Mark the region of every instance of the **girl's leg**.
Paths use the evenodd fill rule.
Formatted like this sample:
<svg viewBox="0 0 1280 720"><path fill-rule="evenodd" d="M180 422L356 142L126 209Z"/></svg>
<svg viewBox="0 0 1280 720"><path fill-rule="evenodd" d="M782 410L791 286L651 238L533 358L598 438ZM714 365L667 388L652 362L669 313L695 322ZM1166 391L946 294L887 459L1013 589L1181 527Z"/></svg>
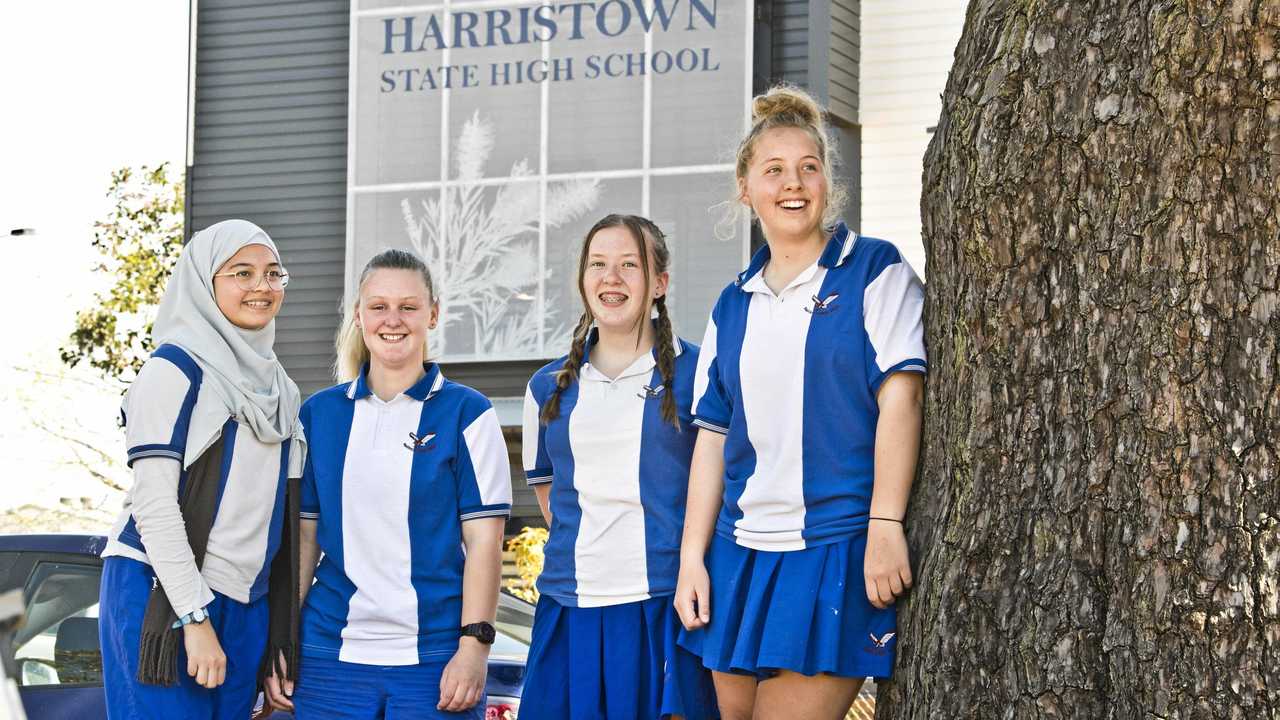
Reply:
<svg viewBox="0 0 1280 720"><path fill-rule="evenodd" d="M483 698L469 710L458 712L448 712L437 709L440 696L440 679L449 659L443 658L438 660L414 665L389 668L385 671L387 696L385 720L483 720L485 713L485 703Z"/></svg>
<svg viewBox="0 0 1280 720"><path fill-rule="evenodd" d="M295 707L294 716L298 720L366 720L383 717L385 698L380 677L388 668L377 666L342 662L334 658L319 656L303 656L299 662L299 674L292 699Z"/></svg>
<svg viewBox="0 0 1280 720"><path fill-rule="evenodd" d="M717 672L712 673L719 708L722 720L752 720L758 684L754 676Z"/></svg>
<svg viewBox="0 0 1280 720"><path fill-rule="evenodd" d="M222 597L217 612L210 618L227 660L225 682L213 691L213 720L242 720L250 716L256 698L257 676L268 632L268 605L265 597L250 604L244 604Z"/></svg>
<svg viewBox="0 0 1280 720"><path fill-rule="evenodd" d="M199 720L212 717L212 693L196 685L186 672L186 656L180 640L176 684L168 687L145 685L137 681L141 629L154 578L151 568L144 563L122 557L109 557L104 562L100 592L99 629L103 666L103 675L108 719L113 720L161 720L171 718L189 718Z"/></svg>
<svg viewBox="0 0 1280 720"><path fill-rule="evenodd" d="M819 720L842 720L859 692L864 679L833 676L825 674L810 676L783 670L773 677L761 681L755 694L754 720L792 720L796 718Z"/></svg>

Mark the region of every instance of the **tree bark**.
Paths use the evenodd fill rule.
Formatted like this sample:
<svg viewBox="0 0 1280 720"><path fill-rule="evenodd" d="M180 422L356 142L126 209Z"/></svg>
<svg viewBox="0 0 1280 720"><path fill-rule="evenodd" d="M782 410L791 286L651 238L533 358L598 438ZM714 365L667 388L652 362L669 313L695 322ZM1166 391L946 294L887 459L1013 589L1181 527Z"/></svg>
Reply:
<svg viewBox="0 0 1280 720"><path fill-rule="evenodd" d="M976 0L971 4L943 100L943 114L925 160L922 214L928 266L927 329L931 369L926 404L925 446L908 522L919 583L901 610L896 681L881 691L879 718L1280 718L1280 0L1140 0L1090 1Z"/></svg>

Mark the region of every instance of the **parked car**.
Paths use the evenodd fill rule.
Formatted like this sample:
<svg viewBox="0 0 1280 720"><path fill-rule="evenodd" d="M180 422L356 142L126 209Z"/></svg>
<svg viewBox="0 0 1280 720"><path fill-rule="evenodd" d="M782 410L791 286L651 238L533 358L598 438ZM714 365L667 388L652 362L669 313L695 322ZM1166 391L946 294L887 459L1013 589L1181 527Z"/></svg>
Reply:
<svg viewBox="0 0 1280 720"><path fill-rule="evenodd" d="M100 553L107 539L99 535L0 535L0 592L22 587L27 621L14 635L12 647L15 676L29 720L93 720L106 717L98 632L98 601L101 570ZM498 635L489 657L486 718L501 720L516 719L532 625L533 606L505 593L501 594L496 624ZM291 713L274 713L272 720L291 718Z"/></svg>

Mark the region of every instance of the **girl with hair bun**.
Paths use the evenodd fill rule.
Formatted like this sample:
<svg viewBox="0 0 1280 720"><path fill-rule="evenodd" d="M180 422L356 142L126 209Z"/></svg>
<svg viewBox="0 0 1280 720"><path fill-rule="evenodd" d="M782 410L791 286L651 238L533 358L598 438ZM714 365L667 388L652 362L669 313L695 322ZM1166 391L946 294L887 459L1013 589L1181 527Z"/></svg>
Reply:
<svg viewBox="0 0 1280 720"><path fill-rule="evenodd" d="M372 258L364 269L338 335L337 385L312 395L302 407L301 419L314 453L307 458L301 487L301 655L297 686L273 676L266 687L273 706L295 709L296 718L480 718L499 589L503 526L511 505L509 458L497 416L489 401L473 389L448 381L428 356L428 331L437 324L438 308L429 271L421 259L409 252L388 249Z"/></svg>
<svg viewBox="0 0 1280 720"><path fill-rule="evenodd" d="M595 224L583 239L577 283L584 306L568 355L541 368L529 382L524 405L524 467L550 528L520 711L521 720L655 720L674 716L694 720L716 716L710 677L696 657L676 646L679 624L670 600L675 588L689 465L694 439L691 406L698 347L673 335L666 304L670 255L663 233L650 220L630 215L609 215Z"/></svg>
<svg viewBox="0 0 1280 720"><path fill-rule="evenodd" d="M767 243L719 297L707 326L695 382L693 423L700 428L694 451L675 605L685 628L679 643L699 655L713 674L722 717L731 720L751 718L843 718L866 677L889 678L895 651L895 600L912 585L903 521L918 454L926 361L922 327L923 285L892 243L857 235L836 220L845 195L832 178L832 156L819 105L802 90L779 86L753 100L753 125L739 147L736 166L737 198L760 224Z"/></svg>

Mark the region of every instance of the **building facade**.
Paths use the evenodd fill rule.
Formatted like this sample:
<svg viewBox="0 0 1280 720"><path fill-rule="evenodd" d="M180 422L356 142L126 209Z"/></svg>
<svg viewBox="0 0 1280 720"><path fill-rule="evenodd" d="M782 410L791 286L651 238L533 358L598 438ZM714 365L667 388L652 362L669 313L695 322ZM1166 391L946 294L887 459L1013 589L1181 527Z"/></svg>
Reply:
<svg viewBox="0 0 1280 720"><path fill-rule="evenodd" d="M228 217L244 217L269 230L294 276L278 323L276 351L305 394L332 384L333 341L352 276L389 233L408 241L448 233L448 220L429 213L468 192L494 208L503 189L541 181L541 198L597 184L596 203L572 221L559 222L543 205L517 252L540 260L523 274L542 278L527 287L511 287L502 307L526 300L537 313L504 329L470 305L453 313L470 317L441 339L445 375L493 398L508 437L517 492L516 524L538 515L519 469L519 415L526 381L537 368L562 352L556 330L579 312L564 271L586 226L608 211L648 211L663 227L675 227L674 305L686 310L676 318L680 335L700 339L708 306L759 240L744 225L729 245L709 243L701 215L732 192L724 174L741 127L715 128L724 142L708 151L674 143L670 120L681 115L680 97L718 91L718 82L700 85L696 66L684 81L639 78L599 84L559 109L556 84L524 67L482 68L511 98L488 119L462 88L447 96L444 124L432 120L439 103L425 105L423 127L406 160L378 143L404 124L391 110L380 120L376 106L397 90L426 88L427 78L392 64L401 50L418 51L415 68L456 64L488 40L491 55L520 40L520 12L536 33L539 2L511 0L506 25L493 32L495 2L448 0L414 6L392 0L192 0L186 223L189 232ZM749 95L783 80L807 88L827 106L840 157L837 175L851 190L845 216L849 225L895 241L922 273L918 207L920 164L963 18L964 2L821 0L666 0L677 30L693 32L713 23L729 56L685 55L680 58L734 71L731 108L744 118ZM490 139L491 166L478 183L468 185L455 155L476 137L462 137L466 119L475 133L524 107L541 109L542 126L569 127L575 137L617 121L572 124L585 108L621 106L631 101L642 116L642 133L577 142L548 135ZM608 5L613 21L601 21L601 47L623 32L621 17L635 18L635 43L653 58L668 38L637 20L659 0L557 3L565 17ZM596 168L595 146L612 152L631 143L643 150L613 167ZM521 345L509 339L516 328L536 324L541 333ZM559 37L590 47L589 33L564 25ZM554 58L557 46L544 30L543 58ZM731 26L744 31L740 42L722 32ZM434 35L431 23L452 13ZM444 86L439 75L430 78L431 90ZM508 87L523 76L525 88Z"/></svg>

